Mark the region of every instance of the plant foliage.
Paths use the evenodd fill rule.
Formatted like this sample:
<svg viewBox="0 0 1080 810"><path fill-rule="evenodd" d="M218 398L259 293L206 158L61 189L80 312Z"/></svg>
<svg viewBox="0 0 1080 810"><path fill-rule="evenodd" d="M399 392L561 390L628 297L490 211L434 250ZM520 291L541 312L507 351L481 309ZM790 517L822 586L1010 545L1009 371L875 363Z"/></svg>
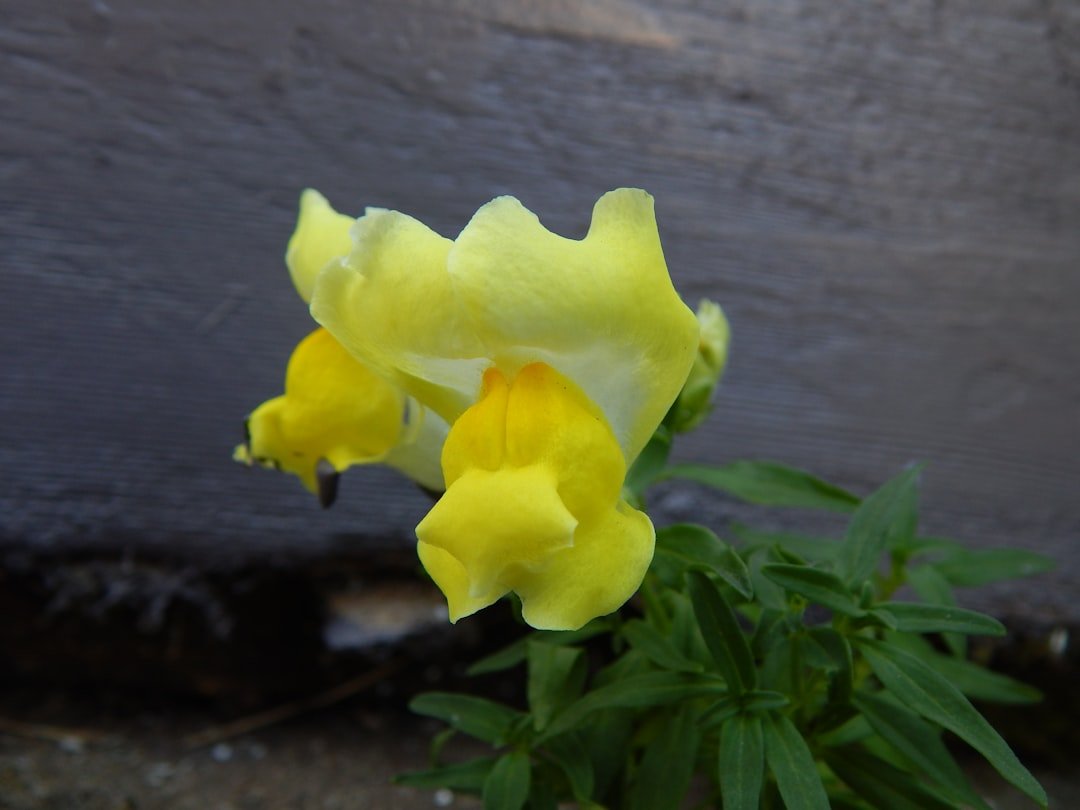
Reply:
<svg viewBox="0 0 1080 810"><path fill-rule="evenodd" d="M751 503L851 513L842 540L736 529L741 542L730 544L702 525L678 524L658 530L655 559L637 600L624 610L569 633L535 632L473 666L475 673L526 667L527 707L524 711L467 695L427 694L412 701L414 711L444 720L452 729L493 745L494 755L399 777L402 783L426 787L443 786L480 796L489 810L551 810L568 801L586 808L677 809L692 792L697 806L744 810L755 808L986 808L945 745L946 735L967 744L1038 806L1047 806L1045 791L968 698L1009 703L1039 699L1035 690L965 660L967 635L1004 635L1005 628L992 617L957 607L953 589L1047 570L1049 561L1035 554L1010 550L970 551L948 539L920 537L917 528L918 467L906 470L864 500L804 472L770 462L665 467L671 436L660 434L631 475L631 497L643 504L645 490L657 481L683 477ZM896 590L908 583L921 601L896 600Z"/></svg>

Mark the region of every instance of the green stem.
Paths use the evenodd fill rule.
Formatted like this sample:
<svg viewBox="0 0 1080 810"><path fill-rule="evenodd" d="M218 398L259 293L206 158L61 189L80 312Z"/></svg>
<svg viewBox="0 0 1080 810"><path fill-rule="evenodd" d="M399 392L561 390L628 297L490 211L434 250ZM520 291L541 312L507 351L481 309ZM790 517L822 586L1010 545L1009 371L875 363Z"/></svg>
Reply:
<svg viewBox="0 0 1080 810"><path fill-rule="evenodd" d="M640 591L646 610L646 615L658 630L667 634L671 627L671 619L661 600L655 576L651 574L647 574L641 586Z"/></svg>

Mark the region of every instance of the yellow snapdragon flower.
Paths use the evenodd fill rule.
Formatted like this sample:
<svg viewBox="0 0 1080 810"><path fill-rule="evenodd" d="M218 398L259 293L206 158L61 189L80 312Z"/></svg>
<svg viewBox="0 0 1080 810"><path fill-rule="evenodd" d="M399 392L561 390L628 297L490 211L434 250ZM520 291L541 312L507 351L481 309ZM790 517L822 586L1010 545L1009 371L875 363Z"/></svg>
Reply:
<svg viewBox="0 0 1080 810"><path fill-rule="evenodd" d="M284 394L261 404L246 420L247 440L233 455L239 461L273 467L297 475L308 489L316 493L325 507L335 498L338 474L353 465L379 462L397 468L429 490L440 491L444 488L439 458L448 429L445 420L423 408L407 394L348 353L329 332L319 327L299 343L287 364ZM302 299L309 302L318 272L347 254L353 245L348 232L356 220L335 212L323 196L310 189L302 195L297 226L286 250L286 265Z"/></svg>
<svg viewBox="0 0 1080 810"><path fill-rule="evenodd" d="M354 226L352 252L318 272L311 303L312 315L353 355L452 424L441 457L447 492L417 527L420 560L447 597L452 622L479 610L512 590L521 597L524 620L538 629L572 629L618 608L637 590L653 555L654 531L648 516L630 507L620 496L626 472L682 389L699 346L698 322L671 285L657 232L651 196L640 190L620 189L598 200L587 237L574 241L549 232L517 199L503 196L482 207L455 241L446 239L405 214L371 208Z"/></svg>

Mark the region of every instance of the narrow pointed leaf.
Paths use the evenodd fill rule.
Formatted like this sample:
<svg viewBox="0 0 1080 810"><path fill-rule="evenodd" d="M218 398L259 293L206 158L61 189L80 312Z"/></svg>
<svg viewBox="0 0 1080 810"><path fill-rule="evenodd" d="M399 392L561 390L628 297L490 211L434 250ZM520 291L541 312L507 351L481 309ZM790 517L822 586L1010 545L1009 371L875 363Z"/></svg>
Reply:
<svg viewBox="0 0 1080 810"><path fill-rule="evenodd" d="M917 768L933 780L954 798L976 807L984 806L982 800L974 793L962 771L955 761L942 740L939 730L929 725L919 716L901 705L875 694L861 692L854 700L855 705L861 711L876 733Z"/></svg>
<svg viewBox="0 0 1080 810"><path fill-rule="evenodd" d="M780 714L763 716L763 736L766 759L775 779L787 810L829 810L829 802L813 757L803 737L787 717Z"/></svg>
<svg viewBox="0 0 1080 810"><path fill-rule="evenodd" d="M829 572L807 566L773 563L761 567L762 574L778 585L791 592L801 595L811 602L828 608L834 612L853 617L861 617L865 612L859 606L854 596L840 578Z"/></svg>
<svg viewBox="0 0 1080 810"><path fill-rule="evenodd" d="M485 674L507 670L523 662L526 658L526 639L521 639L475 662L467 669L466 673L471 676Z"/></svg>
<svg viewBox="0 0 1080 810"><path fill-rule="evenodd" d="M497 761L496 756L487 756L460 763L433 768L428 770L405 773L394 777L393 781L397 784L425 789L431 789L444 787L456 790L479 793L488 775Z"/></svg>
<svg viewBox="0 0 1080 810"><path fill-rule="evenodd" d="M826 761L835 774L878 810L955 810L957 805L943 799L919 783L907 773L889 763L874 756L858 746L850 746L842 749L832 749Z"/></svg>
<svg viewBox="0 0 1080 810"><path fill-rule="evenodd" d="M526 643L532 640L558 645L569 645L579 643L611 629L611 623L609 619L602 617L590 622L580 629L572 631L535 631L526 638L522 638L474 663L467 670L468 675L477 675L506 670L521 663L526 659Z"/></svg>
<svg viewBox="0 0 1080 810"><path fill-rule="evenodd" d="M683 655L671 640L645 621L634 619L622 626L622 633L632 647L639 650L658 666L670 670L680 672L701 672L704 668L700 663Z"/></svg>
<svg viewBox="0 0 1080 810"><path fill-rule="evenodd" d="M1025 705L1039 702L1043 696L1038 689L1001 673L992 671L970 661L942 654L933 649L926 640L918 636L905 634L892 637L890 642L917 657L940 674L967 697L981 701L1011 705Z"/></svg>
<svg viewBox="0 0 1080 810"><path fill-rule="evenodd" d="M885 602L874 606L888 612L896 621L897 629L903 632L928 633L954 632L972 635L1004 636L1007 630L997 619L977 612L955 607L899 602Z"/></svg>
<svg viewBox="0 0 1080 810"><path fill-rule="evenodd" d="M694 481L720 490L740 500L755 504L770 506L812 508L840 512L851 512L859 503L858 497L849 492L815 477L807 472L773 462L763 461L739 461L720 467L701 464L685 464L669 468L663 477Z"/></svg>
<svg viewBox="0 0 1080 810"><path fill-rule="evenodd" d="M888 644L868 639L858 639L858 646L874 673L894 697L927 719L951 731L981 753L1004 778L1045 808L1048 797L1041 785L1021 763L1003 739L951 683L917 658Z"/></svg>
<svg viewBox="0 0 1080 810"><path fill-rule="evenodd" d="M900 474L864 500L852 517L839 558L841 575L850 583L861 583L875 571L883 554L887 549L901 547L913 541L917 522L917 485L920 467L913 467Z"/></svg>
<svg viewBox="0 0 1080 810"><path fill-rule="evenodd" d="M541 742L577 727L584 718L593 712L610 708L644 708L673 704L703 696L721 697L725 690L716 678L669 672L647 672L626 677L586 693L582 698L557 715L536 741Z"/></svg>
<svg viewBox="0 0 1080 810"><path fill-rule="evenodd" d="M721 789L724 810L757 810L764 777L764 747L762 725L760 715L736 714L728 719L722 727L719 750L718 779Z"/></svg>
<svg viewBox="0 0 1080 810"><path fill-rule="evenodd" d="M565 775L575 799L579 801L585 801L591 797L594 785L594 776L589 752L576 733L567 733L545 743L544 750Z"/></svg>
<svg viewBox="0 0 1080 810"><path fill-rule="evenodd" d="M756 671L748 642L733 611L715 584L699 571L690 571L687 576L691 601L706 644L717 666L733 692L742 692L756 687Z"/></svg>
<svg viewBox="0 0 1080 810"><path fill-rule="evenodd" d="M942 576L954 586L965 587L976 587L1003 580L1030 576L1054 570L1056 564L1053 559L1040 554L1020 549L1000 548L1001 549L965 550L943 561L934 565Z"/></svg>
<svg viewBox="0 0 1080 810"><path fill-rule="evenodd" d="M932 564L909 568L907 575L908 582L920 598L926 603L946 607L957 607L957 602L951 586ZM962 634L949 632L942 634L942 638L951 653L958 658L965 658L967 651L967 640Z"/></svg>
<svg viewBox="0 0 1080 810"><path fill-rule="evenodd" d="M836 707L846 706L851 698L853 687L853 657L850 643L846 637L829 626L811 629L810 634L826 651L835 665L830 681L828 701Z"/></svg>
<svg viewBox="0 0 1080 810"><path fill-rule="evenodd" d="M529 664L527 687L528 702L537 731L543 730L555 712L577 699L580 695L586 675L586 668L582 649L531 640L527 644L527 656Z"/></svg>
<svg viewBox="0 0 1080 810"><path fill-rule="evenodd" d="M419 695L410 702L409 707L415 713L440 719L462 732L492 744L500 744L505 738L512 723L525 715L510 708L479 697L447 693L432 692Z"/></svg>
<svg viewBox="0 0 1080 810"><path fill-rule="evenodd" d="M676 524L657 531L656 552L659 557L680 572L697 568L717 575L730 585L745 599L753 598L753 588L748 568L736 551L706 527L694 524Z"/></svg>
<svg viewBox="0 0 1080 810"><path fill-rule="evenodd" d="M836 538L820 536L812 536L787 532L765 531L737 523L732 525L730 531L740 540L739 549L747 554L758 549L766 549L778 546L815 562L831 562L836 558L841 547L840 541Z"/></svg>
<svg viewBox="0 0 1080 810"><path fill-rule="evenodd" d="M482 796L485 810L521 810L529 796L531 776L531 764L528 756L522 752L515 751L500 758L484 782Z"/></svg>
<svg viewBox="0 0 1080 810"><path fill-rule="evenodd" d="M678 810L689 787L695 764L700 737L696 714L688 708L684 708L664 723L659 732L646 748L638 772L632 799L632 810Z"/></svg>

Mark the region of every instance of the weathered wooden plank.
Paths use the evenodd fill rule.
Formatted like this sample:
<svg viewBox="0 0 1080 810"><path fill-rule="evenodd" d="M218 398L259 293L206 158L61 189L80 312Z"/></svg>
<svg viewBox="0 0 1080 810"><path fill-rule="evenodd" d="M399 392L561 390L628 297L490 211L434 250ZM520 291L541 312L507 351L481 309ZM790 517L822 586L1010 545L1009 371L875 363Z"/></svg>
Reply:
<svg viewBox="0 0 1080 810"><path fill-rule="evenodd" d="M288 479L246 471L228 461L243 413L278 390L286 352L311 325L280 264L299 188L317 185L340 207L397 206L451 235L491 196L513 192L559 232L580 236L595 197L618 184L640 185L655 193L671 270L686 297L714 296L728 309L736 331L730 372L714 420L684 456L777 457L864 489L912 459L927 459L927 526L983 544L1018 543L1061 558L1061 572L1031 587L990 593L1041 614L1077 615L1080 460L1080 57L1080 12L1067 0L704 3L562 2L202 2L152 5L125 0L39 4L8 1L0 34L0 329L6 354L0 385L0 532L5 548L111 548L170 555L211 567L242 559L329 555L349 546L343 531L403 544L428 502L389 472L361 471L345 478L340 506L325 514ZM669 514L685 513L705 500L691 491L665 497ZM731 510L709 506L718 521Z"/></svg>

